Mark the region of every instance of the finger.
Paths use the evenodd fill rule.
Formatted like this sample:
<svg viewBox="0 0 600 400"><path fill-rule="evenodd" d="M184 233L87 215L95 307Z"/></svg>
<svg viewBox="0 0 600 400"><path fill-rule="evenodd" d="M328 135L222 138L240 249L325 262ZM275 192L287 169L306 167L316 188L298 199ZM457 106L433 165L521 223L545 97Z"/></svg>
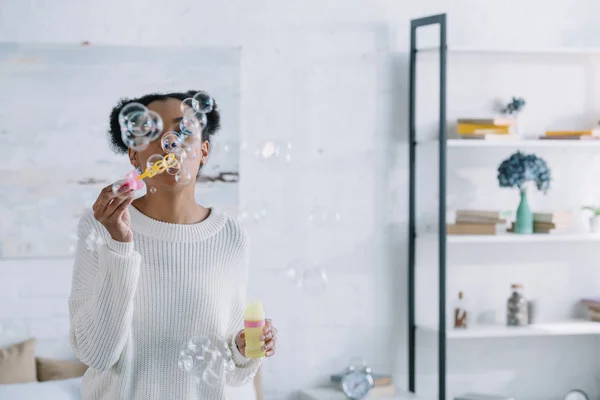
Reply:
<svg viewBox="0 0 600 400"><path fill-rule="evenodd" d="M114 219L120 219L126 208L131 204L134 199L134 195L132 191L125 196L119 197L113 201L107 209L106 214L109 218ZM113 212L109 214L110 210L114 208Z"/></svg>
<svg viewBox="0 0 600 400"><path fill-rule="evenodd" d="M96 201L93 206L93 208L96 214L102 215L105 213L106 209L109 205L113 199L117 197L112 191L112 186L107 186L101 191Z"/></svg>
<svg viewBox="0 0 600 400"><path fill-rule="evenodd" d="M265 356L268 357L270 357L274 355L275 354L275 350L273 350L275 349L271 350L267 352L266 352Z"/></svg>
<svg viewBox="0 0 600 400"><path fill-rule="evenodd" d="M245 340L245 332L243 331L242 330L239 336L239 338Z"/></svg>
<svg viewBox="0 0 600 400"><path fill-rule="evenodd" d="M239 336L236 340L236 345L237 343L238 347L245 347L246 345L245 339L244 339L240 337Z"/></svg>
<svg viewBox="0 0 600 400"><path fill-rule="evenodd" d="M268 351L275 348L276 342L276 340L274 339L267 342L265 342L265 344L262 348L263 351Z"/></svg>

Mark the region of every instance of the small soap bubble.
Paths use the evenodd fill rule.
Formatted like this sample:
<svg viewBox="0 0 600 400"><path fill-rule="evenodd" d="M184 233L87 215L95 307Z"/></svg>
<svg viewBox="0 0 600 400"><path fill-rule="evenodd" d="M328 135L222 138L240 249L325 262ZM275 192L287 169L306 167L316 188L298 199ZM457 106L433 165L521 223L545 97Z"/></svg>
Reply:
<svg viewBox="0 0 600 400"><path fill-rule="evenodd" d="M156 187L152 186L153 187L149 187L149 189L148 189L151 194L157 193L155 192L157 191Z"/></svg>
<svg viewBox="0 0 600 400"><path fill-rule="evenodd" d="M122 140L125 145L133 150L138 151L143 151L148 147L150 143L150 139L145 136L136 136L124 129L121 136Z"/></svg>
<svg viewBox="0 0 600 400"><path fill-rule="evenodd" d="M84 244L85 244L86 249L91 252L97 252L100 246L102 246L104 242L100 234L99 235L96 231L92 230L84 240L85 240Z"/></svg>
<svg viewBox="0 0 600 400"><path fill-rule="evenodd" d="M213 335L205 337L193 337L188 342L179 352L178 366L185 371L193 376L196 384L204 384L214 387L222 386L225 382L227 373L231 372L236 368L232 358L232 354L227 341L221 339Z"/></svg>
<svg viewBox="0 0 600 400"><path fill-rule="evenodd" d="M180 169L175 175L175 179L178 184L181 185L186 185L190 183L192 179L191 174L189 170L185 168Z"/></svg>
<svg viewBox="0 0 600 400"><path fill-rule="evenodd" d="M153 154L147 159L146 163L146 167L148 168L152 168L158 161L162 161L163 160L163 156L159 154Z"/></svg>
<svg viewBox="0 0 600 400"><path fill-rule="evenodd" d="M176 175L182 169L183 165L183 163L186 157L186 153L184 152L179 152L181 153L173 154L175 158L175 162L167 165L166 172L171 175Z"/></svg>
<svg viewBox="0 0 600 400"><path fill-rule="evenodd" d="M186 112L188 110L197 110L199 107L197 100L193 98L187 98L182 101L180 108L183 116Z"/></svg>
<svg viewBox="0 0 600 400"><path fill-rule="evenodd" d="M180 130L183 135L190 136L201 137L202 131L202 127L201 120L197 118L195 114L194 115L192 111L191 116L189 112L184 116L180 123Z"/></svg>
<svg viewBox="0 0 600 400"><path fill-rule="evenodd" d="M195 159L196 157L196 152L193 147L186 143L185 142L182 146L182 150L185 151L186 155L187 158L191 159Z"/></svg>
<svg viewBox="0 0 600 400"><path fill-rule="evenodd" d="M171 131L164 134L161 139L161 146L163 150L167 153L176 153L180 152L182 142L180 136L175 132Z"/></svg>
<svg viewBox="0 0 600 400"><path fill-rule="evenodd" d="M138 111L130 114L127 120L127 130L132 134L136 136L146 136L154 130L154 121L151 116L146 112Z"/></svg>
<svg viewBox="0 0 600 400"><path fill-rule="evenodd" d="M299 288L305 293L310 294L318 294L322 293L327 289L328 283L328 279L326 271L317 265L313 265L306 269L303 273L298 283Z"/></svg>
<svg viewBox="0 0 600 400"><path fill-rule="evenodd" d="M274 141L269 140L264 142L257 151L257 155L263 160L272 160L279 156L280 148L278 144Z"/></svg>
<svg viewBox="0 0 600 400"><path fill-rule="evenodd" d="M212 97L207 93L203 91L200 91L193 96L193 99L197 101L197 107L194 107L196 111L204 114L212 112L214 107L214 101Z"/></svg>
<svg viewBox="0 0 600 400"><path fill-rule="evenodd" d="M341 215L339 211L335 210L328 209L319 205L317 205L309 212L308 219L310 223L319 226L333 226L341 221Z"/></svg>
<svg viewBox="0 0 600 400"><path fill-rule="evenodd" d="M164 127L163 121L159 114L153 111L149 111L148 114L152 122L152 129L148 134L147 136L150 141L153 141L157 139L162 134Z"/></svg>

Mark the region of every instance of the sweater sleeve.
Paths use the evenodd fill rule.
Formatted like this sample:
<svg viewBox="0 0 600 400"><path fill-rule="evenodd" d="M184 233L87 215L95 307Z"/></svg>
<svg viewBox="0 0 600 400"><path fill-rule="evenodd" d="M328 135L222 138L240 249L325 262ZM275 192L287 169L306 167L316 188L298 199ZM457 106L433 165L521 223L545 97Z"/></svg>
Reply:
<svg viewBox="0 0 600 400"><path fill-rule="evenodd" d="M106 241L96 248L90 245L90 235L100 235L99 231L105 229L89 213L81 218L78 228L78 242L75 259L71 291L69 299L70 323L70 343L79 359L92 368L99 370L106 370L112 367L119 359L130 334L133 311L133 302L140 270L141 258L140 254L134 251L133 243L117 242L107 235L103 235Z"/></svg>
<svg viewBox="0 0 600 400"><path fill-rule="evenodd" d="M262 359L253 359L247 358L240 353L235 342L235 338L238 332L242 329L244 324L243 315L246 303L247 281L249 265L248 248L245 246L241 262L235 280L235 297L232 301L232 310L230 319L229 334L229 343L236 369L226 375L226 383L231 386L242 386L247 384L252 381L262 363Z"/></svg>

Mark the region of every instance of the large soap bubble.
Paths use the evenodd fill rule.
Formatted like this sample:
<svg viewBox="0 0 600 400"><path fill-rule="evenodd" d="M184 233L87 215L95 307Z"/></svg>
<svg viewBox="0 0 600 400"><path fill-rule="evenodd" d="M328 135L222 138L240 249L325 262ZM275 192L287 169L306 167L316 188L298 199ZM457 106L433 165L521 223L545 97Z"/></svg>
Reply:
<svg viewBox="0 0 600 400"><path fill-rule="evenodd" d="M192 337L181 349L179 353L178 365L182 369L193 376L197 383L215 387L224 385L227 374L231 372L235 369L231 351L226 340L221 339L215 335L209 335L204 337Z"/></svg>

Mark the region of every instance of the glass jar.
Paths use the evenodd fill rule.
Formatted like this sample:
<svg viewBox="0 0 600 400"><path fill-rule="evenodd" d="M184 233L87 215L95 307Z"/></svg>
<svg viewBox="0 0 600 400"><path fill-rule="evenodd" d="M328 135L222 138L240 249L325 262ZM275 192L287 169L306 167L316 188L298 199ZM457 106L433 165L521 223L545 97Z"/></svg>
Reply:
<svg viewBox="0 0 600 400"><path fill-rule="evenodd" d="M507 302L507 326L526 326L528 323L528 303L524 295L524 289L522 284L514 284L510 286L512 292Z"/></svg>

